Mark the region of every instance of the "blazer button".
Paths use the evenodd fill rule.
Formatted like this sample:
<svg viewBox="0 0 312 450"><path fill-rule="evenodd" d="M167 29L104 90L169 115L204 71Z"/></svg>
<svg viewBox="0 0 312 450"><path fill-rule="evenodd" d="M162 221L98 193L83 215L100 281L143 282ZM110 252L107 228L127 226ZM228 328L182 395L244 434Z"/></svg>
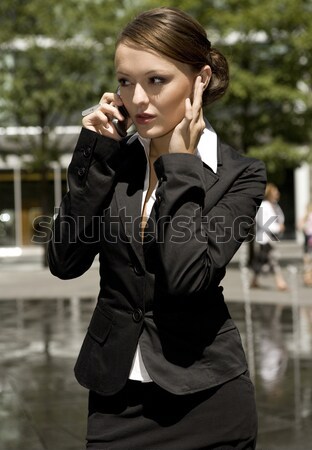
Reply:
<svg viewBox="0 0 312 450"><path fill-rule="evenodd" d="M134 271L136 275L140 276L143 275L142 271L138 266L134 265L133 268Z"/></svg>
<svg viewBox="0 0 312 450"><path fill-rule="evenodd" d="M85 158L89 158L91 154L91 147L86 147L83 151L83 155Z"/></svg>
<svg viewBox="0 0 312 450"><path fill-rule="evenodd" d="M141 309L139 308L135 310L134 311L132 315L133 321L137 323L141 321L143 317L143 313Z"/></svg>
<svg viewBox="0 0 312 450"><path fill-rule="evenodd" d="M78 174L78 176L82 177L85 175L86 169L84 167L80 167L82 168L79 168L77 172Z"/></svg>

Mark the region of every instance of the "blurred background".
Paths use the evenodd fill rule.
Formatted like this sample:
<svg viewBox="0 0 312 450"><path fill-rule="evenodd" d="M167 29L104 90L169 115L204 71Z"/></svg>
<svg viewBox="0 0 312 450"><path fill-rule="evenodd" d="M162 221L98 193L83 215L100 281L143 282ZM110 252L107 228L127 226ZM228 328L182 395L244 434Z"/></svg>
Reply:
<svg viewBox="0 0 312 450"><path fill-rule="evenodd" d="M228 58L231 72L231 87L223 100L206 111L206 115L222 138L243 152L257 157L266 161L269 179L277 184L282 193L281 201L286 217L286 228L284 238L297 239L296 223L303 213L311 193L311 50L312 46L311 13L311 0L268 0L264 2L227 0L163 2L148 1L84 0L2 0L0 8L0 197L0 245L14 247L33 245L33 225L39 215L48 216L44 221L45 227L66 188L66 169L81 123L80 110L97 102L103 92L116 89L113 62L115 36L123 26L138 11L161 5L178 6L190 13L204 25L214 46L220 48Z"/></svg>
<svg viewBox="0 0 312 450"><path fill-rule="evenodd" d="M191 14L206 28L209 40L226 55L230 68L230 86L228 92L220 102L205 110L205 115L222 139L242 152L263 160L266 164L269 180L277 185L281 193L280 204L285 215L285 229L280 243L281 263L290 288L286 293L276 292L273 281L266 277L265 286L255 292L249 290L247 271L253 245L244 246L229 267L228 296L233 315L240 327L256 386L260 411L259 450L287 449L294 450L307 449L312 412L311 328L312 314L311 288L303 280L304 265L303 234L299 224L312 197L312 116L311 66L312 57L312 0L182 0L178 1L102 0L2 0L0 6L0 285L0 419L6 427L0 429L0 450L19 449L28 450L44 449L65 450L83 448L86 394L75 383L72 368L95 301L98 283L96 262L89 275L64 286L50 276L46 267L46 243L52 218L67 188L66 172L81 125L81 111L98 101L103 92L117 89L113 63L115 39L120 29L140 11L160 6L176 6ZM57 421L60 432L52 438L48 431L52 422ZM58 418L66 407L68 421L66 426Z"/></svg>

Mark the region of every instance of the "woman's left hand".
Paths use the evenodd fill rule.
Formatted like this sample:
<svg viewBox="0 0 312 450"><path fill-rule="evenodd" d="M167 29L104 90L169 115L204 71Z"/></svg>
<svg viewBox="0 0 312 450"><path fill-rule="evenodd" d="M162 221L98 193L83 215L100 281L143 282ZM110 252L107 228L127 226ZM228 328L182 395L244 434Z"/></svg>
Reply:
<svg viewBox="0 0 312 450"><path fill-rule="evenodd" d="M194 154L198 144L201 135L205 127L205 124L203 116L202 103L202 97L205 86L200 75L196 79L194 89L193 104L188 97L185 102L185 116L179 124L174 128L169 145L169 153L185 153Z"/></svg>

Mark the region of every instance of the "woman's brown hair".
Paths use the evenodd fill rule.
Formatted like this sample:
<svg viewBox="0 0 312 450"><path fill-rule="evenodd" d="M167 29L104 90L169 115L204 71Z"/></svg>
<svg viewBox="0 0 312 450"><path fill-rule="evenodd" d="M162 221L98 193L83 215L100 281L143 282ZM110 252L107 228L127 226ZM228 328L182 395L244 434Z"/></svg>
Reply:
<svg viewBox="0 0 312 450"><path fill-rule="evenodd" d="M278 191L279 193L278 187L273 183L267 183L266 187L265 192L264 198L269 201L272 201L273 198L275 201L275 196Z"/></svg>
<svg viewBox="0 0 312 450"><path fill-rule="evenodd" d="M212 47L205 30L198 22L189 15L176 8L161 7L141 13L121 31L116 43L116 47L120 44L134 44L139 47L151 50L170 58L189 65L196 72L201 70L204 66L208 64L212 71L212 76L210 82L203 95L203 104L206 105L212 103L224 94L229 84L229 76L228 65L225 57L216 49Z"/></svg>

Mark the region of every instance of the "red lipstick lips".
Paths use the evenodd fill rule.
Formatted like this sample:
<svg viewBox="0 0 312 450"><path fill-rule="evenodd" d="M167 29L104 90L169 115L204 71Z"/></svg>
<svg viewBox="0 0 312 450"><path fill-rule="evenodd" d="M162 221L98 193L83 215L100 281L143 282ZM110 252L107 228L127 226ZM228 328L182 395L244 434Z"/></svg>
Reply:
<svg viewBox="0 0 312 450"><path fill-rule="evenodd" d="M138 124L142 124L142 125L150 123L155 117L155 116L150 114L142 113L143 114L138 114L134 117L136 117L136 121Z"/></svg>

